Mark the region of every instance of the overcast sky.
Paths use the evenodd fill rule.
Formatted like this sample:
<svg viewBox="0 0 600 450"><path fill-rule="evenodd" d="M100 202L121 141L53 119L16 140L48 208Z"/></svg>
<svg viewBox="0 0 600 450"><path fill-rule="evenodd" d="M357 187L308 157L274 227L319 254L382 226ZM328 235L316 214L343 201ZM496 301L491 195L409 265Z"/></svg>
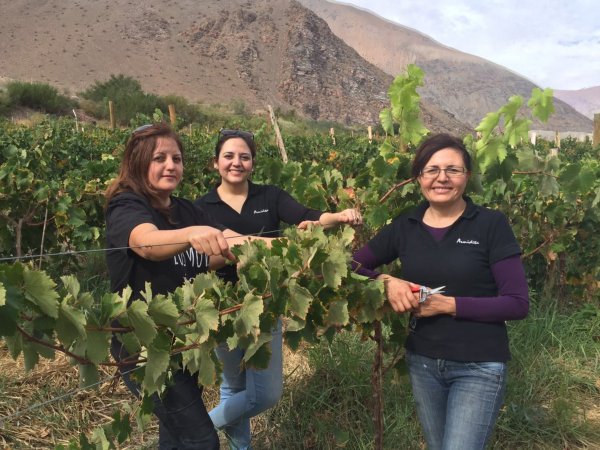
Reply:
<svg viewBox="0 0 600 450"><path fill-rule="evenodd" d="M477 55L502 65L526 77L543 88L548 87L555 89L578 89L600 85L600 0L344 0L340 0L374 12L387 19L415 29L443 44L465 52Z"/></svg>

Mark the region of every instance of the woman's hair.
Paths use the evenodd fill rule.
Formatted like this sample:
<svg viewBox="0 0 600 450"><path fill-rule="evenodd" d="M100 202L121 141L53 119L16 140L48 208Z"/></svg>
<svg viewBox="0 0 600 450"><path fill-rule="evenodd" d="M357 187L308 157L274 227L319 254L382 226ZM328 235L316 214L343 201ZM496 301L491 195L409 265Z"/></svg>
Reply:
<svg viewBox="0 0 600 450"><path fill-rule="evenodd" d="M225 129L220 131L219 138L216 144L215 149L215 159L218 159L222 148L225 142L229 140L229 139L238 138L242 139L247 145L251 153L253 161L255 159L257 150L253 135L251 132L240 130L227 130Z"/></svg>
<svg viewBox="0 0 600 450"><path fill-rule="evenodd" d="M418 147L412 164L411 175L415 178L419 176L421 172L433 155L438 151L447 148L453 149L461 153L465 167L468 172L471 172L471 157L461 139L448 134L440 133L431 136L424 140Z"/></svg>
<svg viewBox="0 0 600 450"><path fill-rule="evenodd" d="M183 145L178 135L165 122L149 125L144 125L133 131L126 145L118 174L105 192L106 204L116 195L123 192L133 192L147 198L152 206L169 218L168 208L161 208L158 194L148 181L148 170L159 138L167 138L175 141L183 157Z"/></svg>

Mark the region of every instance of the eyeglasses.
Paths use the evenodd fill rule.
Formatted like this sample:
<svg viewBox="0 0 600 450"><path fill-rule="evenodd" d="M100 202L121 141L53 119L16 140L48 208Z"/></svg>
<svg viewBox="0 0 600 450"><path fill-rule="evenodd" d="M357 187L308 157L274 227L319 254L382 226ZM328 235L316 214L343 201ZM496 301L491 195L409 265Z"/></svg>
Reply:
<svg viewBox="0 0 600 450"><path fill-rule="evenodd" d="M248 131L233 129L221 129L218 136L223 137L232 136L239 137L245 139L253 140L254 136L252 132Z"/></svg>
<svg viewBox="0 0 600 450"><path fill-rule="evenodd" d="M443 171L447 177L452 178L458 178L464 175L467 171L467 169L463 167L457 167L451 166L444 169L437 167L427 167L420 171L420 175L424 178L434 178L438 177L441 172Z"/></svg>
<svg viewBox="0 0 600 450"><path fill-rule="evenodd" d="M140 132L141 132L150 128L155 125L153 124L145 124L140 126L134 130L133 130L132 134L134 134Z"/></svg>

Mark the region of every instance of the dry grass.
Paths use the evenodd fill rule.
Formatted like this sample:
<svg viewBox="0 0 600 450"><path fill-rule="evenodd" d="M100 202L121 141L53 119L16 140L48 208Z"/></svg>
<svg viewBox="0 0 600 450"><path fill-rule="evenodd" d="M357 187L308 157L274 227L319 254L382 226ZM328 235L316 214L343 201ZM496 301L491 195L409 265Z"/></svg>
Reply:
<svg viewBox="0 0 600 450"><path fill-rule="evenodd" d="M105 381L95 390L78 391L78 372L76 367L72 366L64 355L58 354L55 360L43 360L29 373L25 372L22 357L15 361L11 358L6 348L2 347L0 351L0 363L2 370L0 377L0 448L7 450L26 449L49 449L77 438L80 432L88 433L96 427L110 422L112 413L116 410L123 410L125 404L132 404L133 397L119 380L114 379L114 369L102 369L101 378ZM285 383L291 383L309 374L311 370L302 351L294 353L285 347L284 352L285 368L284 366ZM134 431L129 443L120 449L125 450L154 447L157 437L157 425L154 420L143 434L133 423ZM264 414L253 419L253 434L267 436L272 432L268 419ZM209 408L218 403L218 387L207 387L204 392L204 400ZM226 443L222 440L223 448L227 448Z"/></svg>
<svg viewBox="0 0 600 450"><path fill-rule="evenodd" d="M14 362L4 347L0 352L0 362L2 369L0 380L0 414L2 421L0 436L0 446L4 449L47 449L77 438L80 432L87 432L97 426L110 422L112 413L131 401L132 397L125 387L114 379L114 370L102 370L101 376L104 381L97 389L78 391L78 372L61 353L53 360L43 360L29 373L25 373L22 358ZM127 449L139 448L147 442L155 439L156 425L152 425L144 435L134 431L136 445L121 447Z"/></svg>

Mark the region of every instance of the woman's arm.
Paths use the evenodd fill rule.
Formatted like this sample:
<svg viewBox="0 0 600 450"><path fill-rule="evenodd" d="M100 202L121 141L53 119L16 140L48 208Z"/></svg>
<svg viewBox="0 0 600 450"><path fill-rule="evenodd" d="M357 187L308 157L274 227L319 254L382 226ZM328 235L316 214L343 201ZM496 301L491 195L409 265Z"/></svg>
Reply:
<svg viewBox="0 0 600 450"><path fill-rule="evenodd" d="M440 294L436 294L420 305L416 313L417 317L426 317L441 314L448 314L460 319L465 319L486 322L499 322L507 320L518 320L526 317L529 307L528 287L523 266L519 254L497 262L490 267L498 288L498 296L492 297L450 297Z"/></svg>
<svg viewBox="0 0 600 450"><path fill-rule="evenodd" d="M259 240L264 242L270 248L274 238L270 238L255 236L245 236L238 233L230 229L223 230L223 234L231 247L242 244L246 242L256 241ZM209 270L217 270L223 267L228 263L227 259L220 255L219 255L209 257Z"/></svg>
<svg viewBox="0 0 600 450"><path fill-rule="evenodd" d="M397 313L402 313L413 310L419 305L417 296L410 288L418 286L409 282L386 274L382 274L374 270L377 266L376 258L372 250L366 245L353 254L351 265L353 270L357 273L368 277L372 279L382 280L385 286L386 296L392 307Z"/></svg>
<svg viewBox="0 0 600 450"><path fill-rule="evenodd" d="M298 229L306 229L308 225L323 226L325 229L333 227L343 223L354 225L362 224L362 216L357 209L347 209L340 212L334 213L328 213L328 212L321 214L318 220L307 220L298 224Z"/></svg>
<svg viewBox="0 0 600 450"><path fill-rule="evenodd" d="M143 223L134 227L129 236L129 245L136 254L145 259L156 261L164 260L182 252L192 246L197 252L212 256L220 255L227 259L236 260L222 231L208 226L193 226L172 230L159 230L153 223Z"/></svg>

